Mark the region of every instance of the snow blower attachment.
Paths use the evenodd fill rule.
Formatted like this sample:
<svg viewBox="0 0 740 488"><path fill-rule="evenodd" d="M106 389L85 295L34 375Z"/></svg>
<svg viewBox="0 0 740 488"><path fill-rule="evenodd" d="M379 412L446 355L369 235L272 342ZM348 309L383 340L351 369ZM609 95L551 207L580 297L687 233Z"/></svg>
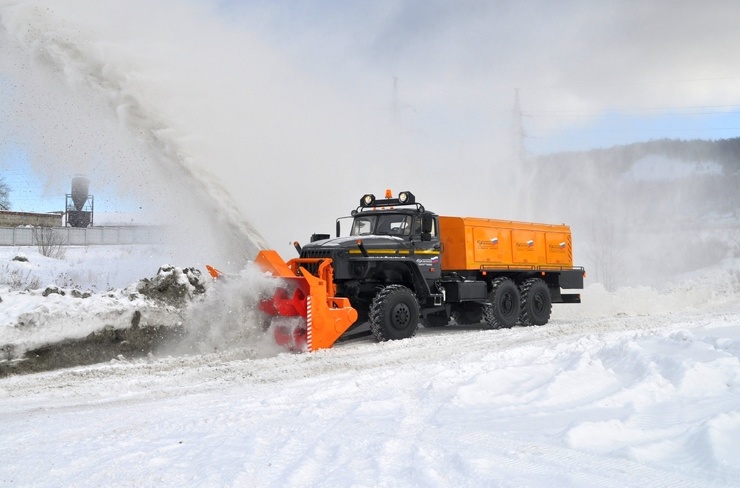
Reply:
<svg viewBox="0 0 740 488"><path fill-rule="evenodd" d="M331 347L336 341L358 318L357 311L351 307L349 299L335 296L336 290L333 279L333 269L329 258L296 258L285 263L275 250L262 250L254 261L262 270L270 273L284 282L274 293L272 297L261 300L259 307L268 316L285 318L273 321L274 335L276 342L287 349L295 351L312 351ZM316 269L314 275L307 268Z"/></svg>

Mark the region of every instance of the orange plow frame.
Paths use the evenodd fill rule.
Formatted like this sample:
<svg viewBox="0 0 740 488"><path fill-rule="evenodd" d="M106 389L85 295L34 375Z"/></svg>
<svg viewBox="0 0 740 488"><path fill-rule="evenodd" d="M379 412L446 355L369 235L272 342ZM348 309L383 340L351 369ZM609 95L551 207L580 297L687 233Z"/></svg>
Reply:
<svg viewBox="0 0 740 488"><path fill-rule="evenodd" d="M275 250L261 250L254 262L260 268L278 278L285 279L297 287L292 297L287 296L285 289L278 289L272 301L267 303L267 313L277 316L302 316L306 318L306 351L313 351L332 347L336 341L357 319L359 313L351 306L348 298L334 296L337 290L333 280L333 269L330 258L295 258L286 263ZM317 276L313 275L302 265L318 264Z"/></svg>

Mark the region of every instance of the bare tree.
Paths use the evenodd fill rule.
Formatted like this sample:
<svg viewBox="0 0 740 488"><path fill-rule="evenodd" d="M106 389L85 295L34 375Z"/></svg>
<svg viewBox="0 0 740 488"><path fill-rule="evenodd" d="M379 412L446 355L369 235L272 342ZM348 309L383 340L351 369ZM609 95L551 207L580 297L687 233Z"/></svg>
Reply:
<svg viewBox="0 0 740 488"><path fill-rule="evenodd" d="M64 259L66 252L66 241L61 233L55 229L50 227L35 227L33 230L33 238L38 248L40 254L44 256L56 259Z"/></svg>
<svg viewBox="0 0 740 488"><path fill-rule="evenodd" d="M0 210L10 210L10 202L9 198L10 190L9 186L6 184L2 177L0 177Z"/></svg>
<svg viewBox="0 0 740 488"><path fill-rule="evenodd" d="M0 285L7 285L11 291L28 290L38 289L40 286L40 278L33 276L32 271L30 270L23 271L18 269L10 269L9 265L6 265L4 269L0 267Z"/></svg>

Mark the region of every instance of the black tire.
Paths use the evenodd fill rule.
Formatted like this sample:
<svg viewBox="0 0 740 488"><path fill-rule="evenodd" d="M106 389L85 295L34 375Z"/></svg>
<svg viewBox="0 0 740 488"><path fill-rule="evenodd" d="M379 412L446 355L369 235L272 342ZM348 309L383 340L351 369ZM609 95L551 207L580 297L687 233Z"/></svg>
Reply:
<svg viewBox="0 0 740 488"><path fill-rule="evenodd" d="M548 286L542 279L537 278L533 278L525 281L520 287L521 301L520 321L524 325L544 325L549 321L552 307L551 298Z"/></svg>
<svg viewBox="0 0 740 488"><path fill-rule="evenodd" d="M491 304L484 307L484 318L489 327L494 329L503 328L511 328L516 324L520 314L520 296L518 286L510 279L502 277L493 280L491 288L488 294L488 298Z"/></svg>
<svg viewBox="0 0 740 488"><path fill-rule="evenodd" d="M409 338L415 335L419 322L419 307L415 296L410 289L402 285L389 285L380 291L373 300L369 311L370 327L372 333L378 341L383 341Z"/></svg>
<svg viewBox="0 0 740 488"><path fill-rule="evenodd" d="M484 314L484 307L477 303L466 302L468 303L462 303L458 306L457 306L453 312L453 316L457 324L464 325L478 324L483 320Z"/></svg>

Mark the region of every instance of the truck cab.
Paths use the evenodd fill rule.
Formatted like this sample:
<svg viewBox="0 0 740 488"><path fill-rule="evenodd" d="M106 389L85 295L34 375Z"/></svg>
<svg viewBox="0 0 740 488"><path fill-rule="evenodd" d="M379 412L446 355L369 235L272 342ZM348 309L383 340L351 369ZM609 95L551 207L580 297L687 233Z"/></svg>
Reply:
<svg viewBox="0 0 740 488"><path fill-rule="evenodd" d="M300 249L300 258L331 258L337 292L337 296L348 297L359 315L359 322L369 319L370 309L379 292L389 286L400 286L410 291L416 303L416 315L419 308L425 309L429 305L442 306L443 297L437 285L441 275L441 247L437 215L424 209L410 192L401 192L397 198L376 199L373 195L365 195L351 215L352 220L349 236L342 236L338 219L336 238L323 234L314 235L311 242ZM417 316L413 324L418 322Z"/></svg>
<svg viewBox="0 0 740 488"><path fill-rule="evenodd" d="M398 260L420 266L424 273L418 276L424 280L434 281L440 277L440 267L433 265L440 259L441 247L438 229L438 216L415 202L415 197L409 192L401 192L398 198L377 199L369 194L362 198L359 206L351 214L352 222L348 236L342 236L340 222L343 218L337 220L336 238L326 234L314 234L310 242L299 250L301 258L329 257L333 259L334 277L338 283L348 280L359 279L381 283L400 280L412 285L413 279L408 275L410 271L400 273L406 277L390 277L394 269L401 270L391 264Z"/></svg>

